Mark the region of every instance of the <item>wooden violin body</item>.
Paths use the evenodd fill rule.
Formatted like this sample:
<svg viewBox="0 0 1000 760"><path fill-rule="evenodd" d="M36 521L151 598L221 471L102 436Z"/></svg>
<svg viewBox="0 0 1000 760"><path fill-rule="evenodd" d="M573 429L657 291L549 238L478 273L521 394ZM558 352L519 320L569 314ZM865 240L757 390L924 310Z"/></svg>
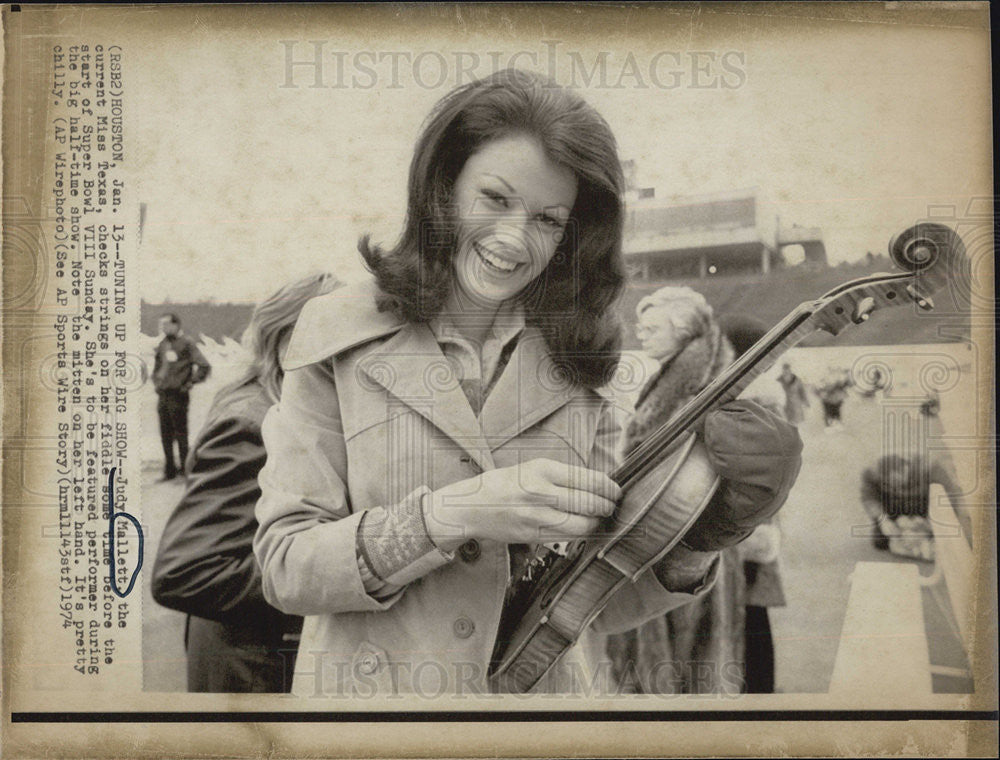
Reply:
<svg viewBox="0 0 1000 760"><path fill-rule="evenodd" d="M624 494L613 516L585 541L577 542L565 557L549 556L540 577L523 584L503 614L516 616L516 625L500 629L513 631L489 675L496 691L524 693L537 683L570 648L618 590L637 579L671 550L681 539L709 503L719 481L694 430L708 412L732 400L789 348L819 329L836 335L848 325L864 323L875 309L914 303L920 311L934 307L930 295L942 286L957 266L965 266L964 247L956 233L942 224L926 223L913 226L889 241L890 256L906 273L875 275L848 282L815 301L800 305L631 453L610 476L622 487Z"/></svg>
<svg viewBox="0 0 1000 760"><path fill-rule="evenodd" d="M506 651L507 666L497 672L496 682L500 691L518 693L526 691L543 676L578 638L615 592L627 583L632 582L674 547L704 508L718 486L718 478L709 466L701 442L691 433L678 451L659 462L642 481L625 493L614 514L599 533L577 547L577 551L555 561L531 595L524 619L535 624L518 628Z"/></svg>

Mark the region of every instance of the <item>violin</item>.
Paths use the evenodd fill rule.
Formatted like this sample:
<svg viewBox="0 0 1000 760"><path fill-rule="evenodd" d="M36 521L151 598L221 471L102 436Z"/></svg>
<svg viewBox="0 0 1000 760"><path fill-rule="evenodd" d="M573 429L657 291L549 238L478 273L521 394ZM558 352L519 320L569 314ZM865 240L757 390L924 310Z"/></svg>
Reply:
<svg viewBox="0 0 1000 760"><path fill-rule="evenodd" d="M564 556L551 552L535 566L534 572L519 581L500 628L511 632L488 674L495 691L524 694L547 674L624 584L634 582L673 548L709 504L720 480L709 465L704 446L694 431L708 412L737 398L743 390L777 361L784 352L818 330L837 335L849 326L864 324L877 309L913 304L920 310L933 310L932 296L967 263L963 241L952 229L939 223L920 223L892 237L888 246L891 259L904 272L871 275L844 283L816 300L799 305L633 451L610 475L624 491L616 510L591 537L572 543Z"/></svg>

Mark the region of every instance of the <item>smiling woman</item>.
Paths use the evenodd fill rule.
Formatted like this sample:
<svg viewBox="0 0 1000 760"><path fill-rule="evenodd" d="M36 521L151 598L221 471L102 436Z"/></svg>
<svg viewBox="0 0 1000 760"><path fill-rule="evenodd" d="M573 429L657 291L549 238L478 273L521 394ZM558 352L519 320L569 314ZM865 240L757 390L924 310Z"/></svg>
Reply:
<svg viewBox="0 0 1000 760"><path fill-rule="evenodd" d="M622 288L622 173L613 136L605 121L575 93L534 74L509 69L453 91L440 102L423 128L410 169L407 221L398 245L386 252L363 238L359 247L375 279L316 299L305 306L285 355L281 401L262 424L268 460L261 473L256 548L267 601L289 614L306 615L293 692L365 695L484 693L499 686L487 680L488 669L509 641L517 586L547 544L588 537L614 509L622 490L606 473L613 469L623 416L605 387L619 360L620 328L612 307ZM697 598L715 579L717 550L732 540L724 499L698 548L676 547L619 591L591 626L594 632L623 630ZM571 693L592 682L583 647L571 650L537 689ZM797 469L797 439L778 443L761 436L760 447L789 453L787 465ZM778 506L760 503L761 519Z"/></svg>
<svg viewBox="0 0 1000 760"><path fill-rule="evenodd" d="M457 295L469 299L481 286L496 293L482 293L471 303L461 303L464 324L492 323L500 295L523 306L526 323L538 327L554 360L581 383L591 388L605 385L619 358L620 324L612 306L623 288L625 273L621 253L624 181L614 136L604 119L574 92L536 74L510 69L455 89L436 105L418 141L410 168L407 219L400 242L387 252L363 239L359 247L383 294L379 302L407 320L424 321L455 309ZM497 278L511 263L529 264ZM454 288L456 277L471 287Z"/></svg>

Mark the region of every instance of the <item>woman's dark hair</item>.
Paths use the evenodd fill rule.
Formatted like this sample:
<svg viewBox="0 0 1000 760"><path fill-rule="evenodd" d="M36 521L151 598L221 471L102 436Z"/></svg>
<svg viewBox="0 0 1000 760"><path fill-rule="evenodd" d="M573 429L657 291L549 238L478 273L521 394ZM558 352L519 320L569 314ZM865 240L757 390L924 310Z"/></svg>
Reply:
<svg viewBox="0 0 1000 760"><path fill-rule="evenodd" d="M620 357L621 325L613 307L626 281L621 251L624 181L613 134L604 119L577 94L540 75L509 68L451 91L435 106L418 139L409 174L407 215L400 241L388 252L363 237L358 246L381 291L379 309L392 309L411 323L429 320L440 314L454 282L453 260L457 237L451 190L467 159L486 143L515 133L537 138L549 160L572 171L577 179L577 194L565 234L546 270L519 297L525 308L526 322L539 328L557 365L580 385L593 388L607 383Z"/></svg>

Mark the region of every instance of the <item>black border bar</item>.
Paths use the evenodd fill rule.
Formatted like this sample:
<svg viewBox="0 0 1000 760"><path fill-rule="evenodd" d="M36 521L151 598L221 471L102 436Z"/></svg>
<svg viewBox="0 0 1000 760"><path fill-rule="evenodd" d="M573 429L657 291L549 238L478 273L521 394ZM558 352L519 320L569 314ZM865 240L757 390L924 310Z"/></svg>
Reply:
<svg viewBox="0 0 1000 760"><path fill-rule="evenodd" d="M805 710L631 711L523 711L516 711L329 712L309 711L264 712L260 711L208 712L185 711L167 712L14 712L9 715L12 723L238 723L251 722L274 723L434 723L583 722L632 722L809 721L882 721L998 720L998 711L948 710Z"/></svg>

